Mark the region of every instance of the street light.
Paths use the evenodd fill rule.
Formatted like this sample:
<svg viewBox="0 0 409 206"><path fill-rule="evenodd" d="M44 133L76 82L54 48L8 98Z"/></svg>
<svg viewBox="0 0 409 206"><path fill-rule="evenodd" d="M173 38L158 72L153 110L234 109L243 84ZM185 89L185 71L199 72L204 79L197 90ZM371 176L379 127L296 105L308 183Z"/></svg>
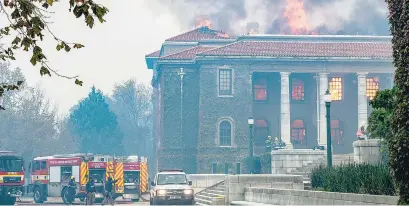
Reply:
<svg viewBox="0 0 409 206"><path fill-rule="evenodd" d="M248 118L249 132L249 138L250 136L249 140L250 158L250 172L252 175L253 171L254 164L253 159L253 134L252 130L253 132L254 119L251 117Z"/></svg>
<svg viewBox="0 0 409 206"><path fill-rule="evenodd" d="M332 98L330 93L329 90L327 90L323 97L324 102L325 102L326 109L326 113L327 131L327 167L330 168L332 167L332 147L331 128L331 124L330 113L330 109Z"/></svg>

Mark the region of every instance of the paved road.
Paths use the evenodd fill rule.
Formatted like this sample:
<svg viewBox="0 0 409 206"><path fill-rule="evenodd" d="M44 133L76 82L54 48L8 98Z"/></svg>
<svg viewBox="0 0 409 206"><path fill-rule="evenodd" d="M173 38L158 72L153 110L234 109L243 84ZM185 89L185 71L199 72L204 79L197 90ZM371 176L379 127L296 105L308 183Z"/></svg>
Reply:
<svg viewBox="0 0 409 206"><path fill-rule="evenodd" d="M35 204L32 197L23 197L19 199L22 200L17 202L16 201L16 205L63 205L61 198L48 198L48 201L43 204ZM134 203L129 200L120 198L119 198L115 201L115 205L149 205L149 202L144 202L141 200L140 202ZM73 204L76 205L85 205L85 202L81 202L78 200Z"/></svg>

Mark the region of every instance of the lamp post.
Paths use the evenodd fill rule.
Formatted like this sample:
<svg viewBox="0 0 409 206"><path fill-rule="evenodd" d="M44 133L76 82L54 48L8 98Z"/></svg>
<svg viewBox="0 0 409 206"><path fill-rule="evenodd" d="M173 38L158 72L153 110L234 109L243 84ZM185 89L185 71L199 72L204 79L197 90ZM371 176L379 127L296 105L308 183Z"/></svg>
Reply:
<svg viewBox="0 0 409 206"><path fill-rule="evenodd" d="M250 172L252 175L254 171L253 170L254 165L253 158L253 131L254 119L251 117L248 118L249 132L249 151L250 155L249 153L250 161Z"/></svg>
<svg viewBox="0 0 409 206"><path fill-rule="evenodd" d="M332 168L332 144L331 131L331 127L330 110L332 98L330 93L329 90L327 90L323 97L325 103L326 109L326 113L327 131L327 166L328 168Z"/></svg>

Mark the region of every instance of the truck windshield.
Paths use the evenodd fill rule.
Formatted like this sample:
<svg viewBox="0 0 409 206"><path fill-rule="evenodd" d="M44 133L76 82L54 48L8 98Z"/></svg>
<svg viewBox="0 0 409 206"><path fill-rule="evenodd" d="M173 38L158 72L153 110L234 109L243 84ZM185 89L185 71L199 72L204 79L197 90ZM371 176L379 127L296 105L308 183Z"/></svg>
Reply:
<svg viewBox="0 0 409 206"><path fill-rule="evenodd" d="M95 183L103 183L105 178L105 173L107 172L103 169L90 169L89 172L89 174L93 179Z"/></svg>
<svg viewBox="0 0 409 206"><path fill-rule="evenodd" d="M185 174L158 174L157 184L159 185L174 184L188 184L188 182Z"/></svg>
<svg viewBox="0 0 409 206"><path fill-rule="evenodd" d="M139 184L139 173L141 172L137 171L125 171L124 174L125 183L134 183Z"/></svg>
<svg viewBox="0 0 409 206"><path fill-rule="evenodd" d="M19 172L23 171L23 161L20 159L0 159L0 172Z"/></svg>

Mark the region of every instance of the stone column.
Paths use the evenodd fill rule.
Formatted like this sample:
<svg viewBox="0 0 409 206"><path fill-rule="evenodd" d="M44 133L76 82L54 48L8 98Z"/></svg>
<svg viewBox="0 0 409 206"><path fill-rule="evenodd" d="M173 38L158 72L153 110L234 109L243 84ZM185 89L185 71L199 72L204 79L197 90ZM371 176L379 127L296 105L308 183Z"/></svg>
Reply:
<svg viewBox="0 0 409 206"><path fill-rule="evenodd" d="M320 97L319 108L316 109L319 109L320 117L320 129L319 134L320 132L318 144L321 146L327 147L327 135L326 130L327 132L326 115L326 110L325 103L323 99L323 97L328 89L328 73L319 73L319 93Z"/></svg>
<svg viewBox="0 0 409 206"><path fill-rule="evenodd" d="M364 125L366 129L367 125L368 119L368 99L366 95L366 77L368 73L360 72L358 74L357 72L358 86L358 127L357 129Z"/></svg>
<svg viewBox="0 0 409 206"><path fill-rule="evenodd" d="M289 78L290 72L280 72L281 78L281 105L280 110L281 114L280 118L281 134L281 140L287 144L286 148L291 149L294 147L291 143L291 130L290 109L290 97L289 90L290 92L289 85Z"/></svg>

